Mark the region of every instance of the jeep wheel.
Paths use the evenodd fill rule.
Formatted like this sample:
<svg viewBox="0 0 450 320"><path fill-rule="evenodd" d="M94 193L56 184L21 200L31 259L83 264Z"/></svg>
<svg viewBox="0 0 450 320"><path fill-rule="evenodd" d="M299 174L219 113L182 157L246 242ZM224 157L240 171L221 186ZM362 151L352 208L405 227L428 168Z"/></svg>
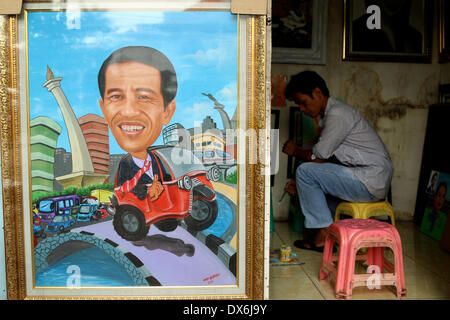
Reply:
<svg viewBox="0 0 450 320"><path fill-rule="evenodd" d="M218 212L218 206L216 200L212 201L208 201L203 199L193 201L192 209L190 215L184 219L184 220L189 227L197 231L205 230L209 227L215 222Z"/></svg>
<svg viewBox="0 0 450 320"><path fill-rule="evenodd" d="M145 220L144 216L141 211L134 207L129 205L122 205L117 208L116 213L113 220L113 225L115 230L120 236L126 240L131 241L137 241L143 239L147 234L149 230L150 226L146 226Z"/></svg>

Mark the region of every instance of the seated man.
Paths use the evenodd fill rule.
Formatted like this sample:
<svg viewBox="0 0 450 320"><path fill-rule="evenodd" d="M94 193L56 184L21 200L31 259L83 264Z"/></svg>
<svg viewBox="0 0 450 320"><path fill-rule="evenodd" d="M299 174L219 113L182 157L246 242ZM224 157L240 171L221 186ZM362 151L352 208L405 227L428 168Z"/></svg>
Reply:
<svg viewBox="0 0 450 320"><path fill-rule="evenodd" d="M285 189L291 195L298 195L301 208L305 218L305 227L311 235L302 241L298 240L293 243L298 248L322 251L324 245L326 230L333 222L333 214L327 204L327 197L332 196L349 202L372 202L381 200L386 198L390 186L394 168L389 154L383 142L376 132L358 110L330 96L326 83L317 73L310 71L304 71L292 77L286 88L285 93L286 98L295 102L303 113L315 119L321 129L319 141L313 146L312 150L305 150L300 148L292 141L287 141L283 147L283 152L289 155L294 156L305 162L296 169L296 180L288 182Z"/></svg>

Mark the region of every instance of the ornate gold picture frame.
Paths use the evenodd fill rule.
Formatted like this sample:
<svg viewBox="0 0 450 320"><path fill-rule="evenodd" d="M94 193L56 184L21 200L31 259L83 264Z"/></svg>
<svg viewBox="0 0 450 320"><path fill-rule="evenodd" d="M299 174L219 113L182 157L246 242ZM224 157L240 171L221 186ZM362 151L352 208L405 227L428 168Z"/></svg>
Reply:
<svg viewBox="0 0 450 320"><path fill-rule="evenodd" d="M450 9L449 3L443 0L440 0L439 3L439 62L443 63L450 61L450 39L449 35L450 33L449 29Z"/></svg>
<svg viewBox="0 0 450 320"><path fill-rule="evenodd" d="M196 298L219 299L264 299L268 258L266 249L269 176L269 135L267 131L269 121L267 67L266 16L235 15L230 12L230 1L217 1L194 1L181 7L179 2L140 1L131 3L116 1L81 1L76 4L63 2L25 1L21 15L0 16L0 84L1 106L0 114L3 205L7 299L183 299ZM84 28L76 23L92 20L91 16L103 13L110 15L121 14L133 18L133 12L150 12L152 17L171 17L172 22L175 15L205 15L215 13L219 19L228 15L236 21L234 45L235 52L215 52L199 47L195 52L203 63L208 59L218 59L229 53L234 56L236 68L235 87L222 92L234 94L236 103L234 117L225 121L226 107L210 89L202 87L188 93L202 97L214 107L207 113L197 105L191 105L199 121L221 108L220 118L224 123L234 123L237 134L234 149L223 149L235 157L235 180L230 183L225 172L231 166L217 165L222 173L221 180L214 179L215 171L207 169L207 177L217 195L235 197L235 234L232 241L187 227L181 219L175 227L183 229L198 239L204 237L209 238L203 244L193 245L189 241L176 239L172 230L155 236L160 240L184 245L189 251L177 256L193 256L202 247L209 248L222 263L227 260L225 271L216 272L190 285L173 283L167 284L131 252L126 252L120 244L113 241L104 234L99 236L90 232L94 219L91 212L91 222L77 224L82 209L94 206L98 219L102 219L100 212L104 207L104 216L113 215L108 223L116 228L115 218L120 204L114 204L115 199L101 201L98 195L97 204L91 205L92 195L79 197L82 203L65 212L62 205L51 219L64 216L73 221L78 229L59 224L59 231L46 238L38 238L34 228L37 216L43 220L47 217L40 212L39 205L47 201L47 208L54 207L48 199L57 198L56 194L36 194L35 155L32 141L36 120L56 132L59 124L33 115L39 99L32 95L35 87L33 61L45 58L29 37L39 37L45 30L39 28L38 19L52 19L55 23L66 18L67 28L76 33ZM45 250L38 245L50 243L49 239L57 239L69 236L71 244L97 237L88 247L103 247L95 243L100 238L114 249L117 254L128 257L127 265L133 270L144 269L147 276L143 284L80 285L70 277L76 274L77 268L68 268L66 285L38 280L37 276L42 270L72 253L57 243ZM55 93L48 86L71 73L60 74L60 68L52 68L49 64L41 84L42 96L47 95L61 106L60 96L65 96L63 92ZM85 45L96 44L118 38L124 26L117 25L117 37L85 37ZM179 81L177 112L187 111L189 102L182 99L183 82ZM163 175L165 162L161 148L151 149ZM73 188L71 174L66 172L58 181L66 188ZM221 285L218 280L229 270L235 280ZM165 148L177 148L171 144L169 130L163 130ZM208 142L204 131L201 141L191 136L194 148ZM178 187L188 191L186 180L179 178ZM211 72L203 76L206 83L212 83L212 77L217 76ZM164 177L161 182L165 189L171 182ZM46 102L43 108L53 108L55 113L60 111ZM211 36L206 33L198 39L199 43ZM136 23L128 32L140 32ZM200 158L203 166L209 169L211 164ZM163 51L169 51L175 44L163 46ZM147 247L152 253L164 248ZM175 169L171 167L172 179L176 179ZM155 228L157 222L147 222L151 228ZM73 158L76 149L70 141ZM177 20L180 33L184 25ZM114 184L114 196L120 185ZM178 60L175 52L169 59ZM179 79L188 76L178 72ZM83 121L78 118L79 127L83 127ZM213 197L205 191L202 197ZM82 68L73 66L73 73ZM213 128L222 127L213 121ZM105 202L105 207L98 206L98 202ZM49 223L44 226L50 235ZM216 145L221 141L209 139ZM202 25L201 30L207 30L208 26ZM182 63L174 62L175 69ZM82 131L89 146L88 136ZM69 101L76 99L67 94ZM62 31L58 36L66 38ZM70 56L64 56L62 60L68 60ZM79 97L84 94L80 88ZM72 108L77 111L76 102ZM198 185L199 175L194 185ZM94 155L89 151L92 160Z"/></svg>

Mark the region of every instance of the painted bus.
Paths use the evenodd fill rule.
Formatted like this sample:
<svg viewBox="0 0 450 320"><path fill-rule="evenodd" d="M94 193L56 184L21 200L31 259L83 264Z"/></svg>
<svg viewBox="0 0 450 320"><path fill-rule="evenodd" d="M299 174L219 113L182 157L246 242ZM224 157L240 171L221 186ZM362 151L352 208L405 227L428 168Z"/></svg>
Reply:
<svg viewBox="0 0 450 320"><path fill-rule="evenodd" d="M75 206L80 206L80 198L76 195L63 195L65 196L50 197L43 199L38 202L36 206L38 210L38 214L41 218L42 222L47 223L51 222L56 215L67 214L71 214L71 208Z"/></svg>

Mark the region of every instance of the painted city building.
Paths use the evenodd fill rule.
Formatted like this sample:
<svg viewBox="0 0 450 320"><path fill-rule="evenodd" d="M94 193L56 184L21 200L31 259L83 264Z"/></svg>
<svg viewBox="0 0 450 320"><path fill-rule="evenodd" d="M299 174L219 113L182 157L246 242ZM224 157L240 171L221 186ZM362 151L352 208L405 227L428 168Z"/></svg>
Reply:
<svg viewBox="0 0 450 320"><path fill-rule="evenodd" d="M85 139L95 172L96 173L108 174L110 165L109 156L109 137L108 126L105 120L100 116L93 114L88 114L77 119Z"/></svg>
<svg viewBox="0 0 450 320"><path fill-rule="evenodd" d="M30 140L31 162L32 184L32 193L43 192L49 192L53 191L54 170L55 151L57 143L57 140L61 132L62 128L59 124L47 117L36 117L30 121Z"/></svg>

